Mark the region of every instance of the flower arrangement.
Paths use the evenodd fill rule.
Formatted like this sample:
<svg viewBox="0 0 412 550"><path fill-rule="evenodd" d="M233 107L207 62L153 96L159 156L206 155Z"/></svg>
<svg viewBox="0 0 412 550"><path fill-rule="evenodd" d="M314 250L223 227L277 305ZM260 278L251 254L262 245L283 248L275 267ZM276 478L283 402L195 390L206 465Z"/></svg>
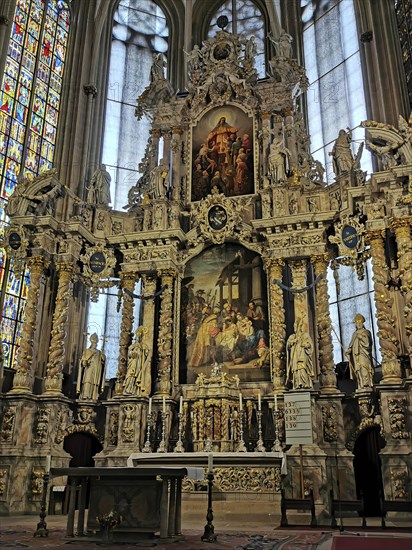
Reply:
<svg viewBox="0 0 412 550"><path fill-rule="evenodd" d="M111 511L107 513L100 516L97 516L96 519L101 527L102 528L107 528L111 529L121 524L122 520L122 516L115 510L111 510Z"/></svg>

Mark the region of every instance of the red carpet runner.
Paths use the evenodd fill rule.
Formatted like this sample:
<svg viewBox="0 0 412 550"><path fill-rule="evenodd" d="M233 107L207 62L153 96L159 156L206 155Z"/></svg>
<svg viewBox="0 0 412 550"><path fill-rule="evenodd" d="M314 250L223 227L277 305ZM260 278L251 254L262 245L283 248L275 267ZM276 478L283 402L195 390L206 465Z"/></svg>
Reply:
<svg viewBox="0 0 412 550"><path fill-rule="evenodd" d="M387 538L372 536L348 536L343 535L333 537L332 550L412 550L412 539L410 538L387 537Z"/></svg>

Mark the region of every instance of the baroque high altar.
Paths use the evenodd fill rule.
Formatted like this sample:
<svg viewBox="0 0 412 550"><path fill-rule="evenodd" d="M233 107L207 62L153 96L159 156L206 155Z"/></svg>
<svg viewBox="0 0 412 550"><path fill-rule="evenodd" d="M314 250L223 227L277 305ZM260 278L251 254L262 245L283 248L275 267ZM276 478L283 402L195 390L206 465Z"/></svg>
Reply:
<svg viewBox="0 0 412 550"><path fill-rule="evenodd" d="M150 116L151 130L139 180L130 190L125 212L110 209L109 176L103 166L92 178L86 198L77 197L52 169L31 181L19 181L7 207L11 222L5 236L6 251L16 266L29 265L31 278L19 352L12 371L5 377L1 431L0 500L1 512L33 512L39 509L42 477L50 456L53 466L69 466L70 438L77 436L77 446L88 441L97 466L125 466L130 455L148 452L186 456L192 453L244 453L244 468L231 468L231 477L217 468L215 482L221 490L258 493L279 492L282 484L293 497L312 489L319 512L328 509L329 490L341 479L341 497L354 498L359 487L353 460L355 447L366 434L378 434L377 475L387 499L405 499L410 491L411 468L409 427L412 341L412 131L411 122L400 117L398 127L365 120L365 147L373 153L377 170L369 177L359 167L363 146L352 152L350 134L341 129L332 151L335 180L326 186L323 166L311 156L302 106L308 79L285 44L270 61L270 75L259 81L253 63L255 49L254 38L242 39L223 30L188 54L189 85L186 93L176 93L166 78L163 55L154 55L150 84L137 101L136 117ZM327 281L328 266L338 281L340 265L351 266L361 280L366 261L372 259L374 298L382 367L375 373L362 312L344 322L352 324L354 333L347 361L353 379L350 391L342 391L333 357L333 336ZM85 344L86 300L96 300L102 290L118 292L121 320L116 381L109 389L105 382L103 341L93 334ZM285 399L301 392L311 395L312 443L303 445L304 479L300 480L300 446L286 444ZM287 473L263 460L272 449L287 456ZM140 328L132 330L138 314ZM253 453L253 465L249 467L247 457Z"/></svg>

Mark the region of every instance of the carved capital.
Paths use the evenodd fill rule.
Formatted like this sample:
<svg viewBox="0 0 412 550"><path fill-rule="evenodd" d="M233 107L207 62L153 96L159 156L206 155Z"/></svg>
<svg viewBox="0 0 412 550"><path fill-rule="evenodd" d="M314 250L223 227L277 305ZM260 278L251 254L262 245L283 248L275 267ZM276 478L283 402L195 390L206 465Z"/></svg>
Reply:
<svg viewBox="0 0 412 550"><path fill-rule="evenodd" d="M93 100L97 95L97 89L95 85L91 84L87 85L84 85L83 88L84 93L89 97L91 97Z"/></svg>

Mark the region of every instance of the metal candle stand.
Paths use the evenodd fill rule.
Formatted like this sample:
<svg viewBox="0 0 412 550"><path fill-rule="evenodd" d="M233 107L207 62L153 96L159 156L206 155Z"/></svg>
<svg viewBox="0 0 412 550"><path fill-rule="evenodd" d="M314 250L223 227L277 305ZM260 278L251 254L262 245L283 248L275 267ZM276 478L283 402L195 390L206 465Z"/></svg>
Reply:
<svg viewBox="0 0 412 550"><path fill-rule="evenodd" d="M179 412L178 415L178 440L175 447L173 452L178 453L184 452L184 448L182 440L182 425L183 413Z"/></svg>
<svg viewBox="0 0 412 550"><path fill-rule="evenodd" d="M150 437L151 429L154 419L154 412L153 414L152 412L147 414L147 430L146 441L144 446L142 450L143 453L151 453L152 451L152 447L150 441Z"/></svg>
<svg viewBox="0 0 412 550"><path fill-rule="evenodd" d="M257 445L255 449L255 451L260 452L264 452L266 451L262 437L262 412L263 411L259 410L255 413L257 414L258 428L258 438Z"/></svg>
<svg viewBox="0 0 412 550"><path fill-rule="evenodd" d="M48 537L49 532L47 528L47 524L45 520L46 514L47 495L48 487L50 476L48 472L43 474L43 486L41 504L41 510L39 515L40 517L40 521L37 525L37 528L33 536L36 537Z"/></svg>
<svg viewBox="0 0 412 550"><path fill-rule="evenodd" d="M161 441L157 450L158 453L165 453L167 452L167 448L165 439L166 425L166 420L168 416L168 412L162 412L161 416L162 420L162 437Z"/></svg>
<svg viewBox="0 0 412 550"><path fill-rule="evenodd" d="M282 452L282 446L278 436L278 424L277 420L280 415L280 411L275 409L273 410L274 420L275 440L274 444L272 448L272 452Z"/></svg>
<svg viewBox="0 0 412 550"><path fill-rule="evenodd" d="M212 471L207 473L208 485L208 505L206 518L207 522L204 529L204 533L200 540L206 542L216 542L217 537L214 532L213 520L212 497L213 485L214 475Z"/></svg>

